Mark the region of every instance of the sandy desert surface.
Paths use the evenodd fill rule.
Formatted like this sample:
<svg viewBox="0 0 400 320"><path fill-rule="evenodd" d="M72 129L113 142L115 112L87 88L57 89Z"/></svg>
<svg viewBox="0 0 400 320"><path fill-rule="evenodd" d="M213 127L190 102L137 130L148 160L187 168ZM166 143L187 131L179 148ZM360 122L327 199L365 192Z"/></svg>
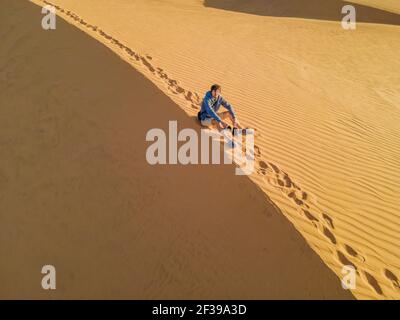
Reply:
<svg viewBox="0 0 400 320"><path fill-rule="evenodd" d="M0 153L0 213L1 297L190 298L325 298L400 299L400 201L398 195L400 188L400 5L396 0L352 0L357 10L357 30L343 30L341 25L343 1L331 0L268 1L254 0L146 0L81 0L21 1L1 0L1 33L4 42L0 48ZM169 120L178 120L180 126L198 128L194 120L203 94L214 81L222 85L224 97L233 104L243 125L256 129L256 171L249 178L234 176L231 166L149 166L145 160L145 132L154 127L166 128ZM37 288L40 266L49 259L59 266L60 287L52 294ZM41 13L38 5L57 5L57 30L44 32L40 27ZM357 287L351 292L341 289L342 265L353 265L357 271ZM199 203L199 193L211 199L207 204ZM7 275L19 270L19 281Z"/></svg>

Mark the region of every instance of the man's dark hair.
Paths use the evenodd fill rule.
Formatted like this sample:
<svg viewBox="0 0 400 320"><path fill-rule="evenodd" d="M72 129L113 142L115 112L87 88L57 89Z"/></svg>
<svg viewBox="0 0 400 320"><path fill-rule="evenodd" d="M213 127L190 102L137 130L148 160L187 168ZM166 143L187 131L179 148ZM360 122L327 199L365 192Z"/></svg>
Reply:
<svg viewBox="0 0 400 320"><path fill-rule="evenodd" d="M215 84L211 86L211 91L221 90L221 86L217 84Z"/></svg>

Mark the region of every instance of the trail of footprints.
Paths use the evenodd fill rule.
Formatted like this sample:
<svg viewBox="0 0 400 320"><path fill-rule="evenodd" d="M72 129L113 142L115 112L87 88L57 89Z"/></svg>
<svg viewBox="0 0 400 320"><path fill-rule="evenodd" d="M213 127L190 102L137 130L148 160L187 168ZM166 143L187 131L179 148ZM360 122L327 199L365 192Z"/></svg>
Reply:
<svg viewBox="0 0 400 320"><path fill-rule="evenodd" d="M149 55L144 56L139 54L121 42L117 39L108 34L97 26L88 23L79 16L72 11L66 10L57 5L53 4L46 0L42 0L46 4L55 7L58 11L64 14L77 23L87 28L101 36L112 44L118 47L126 54L139 63L155 76L162 80L166 83L168 90L175 94L183 95L186 100L191 103L191 107L194 109L198 109L198 105L201 101L200 96L196 93L186 90L180 86L176 80L172 79L165 73L163 69L154 67L150 62L153 58Z"/></svg>
<svg viewBox="0 0 400 320"><path fill-rule="evenodd" d="M343 244L343 250L340 250L341 246L336 238L334 234L334 220L326 213L314 213L319 211L316 208L312 209L313 205L309 195L293 182L287 173L286 173L273 163L262 160L262 154L259 148L255 146L255 154L258 165L257 173L265 177L268 182L275 187L280 189L298 208L299 213L313 225L319 232L323 234L326 238L334 247L337 259L342 265L350 265L354 267L358 275L363 274L362 278L368 283L377 294L383 295L383 291L376 278L366 271L361 270L362 263L366 262L366 258L357 252L354 248L347 244ZM382 273L394 290L400 291L400 282L396 275L388 269L383 269Z"/></svg>
<svg viewBox="0 0 400 320"><path fill-rule="evenodd" d="M355 269L358 275L362 274L365 280L377 294L382 295L383 291L376 278L366 271L362 271L360 266L366 261L365 257L361 255L353 248L345 243L343 246L344 251L340 250L340 246L334 234L334 221L326 212L316 213L315 209L311 209L312 205L312 200L307 193L294 183L287 173L271 162L266 162L259 147L255 145L255 157L257 161L257 173L265 178L273 186L280 189L298 208L299 213L313 225L334 247L337 259L342 265L352 265ZM167 86L168 90L177 95L182 95L192 108L198 110L201 99L197 93L187 90L178 85L177 81L170 78L164 70L158 67L154 67L150 61L152 61L152 57L148 55L142 56L104 31L97 26L89 24L76 14L71 11L62 8L48 1L42 0L45 4L50 5L76 22L97 33L113 45L119 47L122 51L144 67L152 74L159 79L163 80ZM383 269L382 273L392 287L400 292L400 281L396 275L388 269Z"/></svg>

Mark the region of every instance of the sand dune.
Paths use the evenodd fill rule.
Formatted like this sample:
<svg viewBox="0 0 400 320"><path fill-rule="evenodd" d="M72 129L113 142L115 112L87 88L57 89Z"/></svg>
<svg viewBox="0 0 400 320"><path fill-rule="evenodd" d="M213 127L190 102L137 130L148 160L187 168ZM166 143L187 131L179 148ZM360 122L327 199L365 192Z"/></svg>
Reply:
<svg viewBox="0 0 400 320"><path fill-rule="evenodd" d="M205 7L203 1L117 1L98 1L95 7L86 1L54 0L55 4L79 14L77 26L113 49L129 62L132 56L128 50L112 44L113 38L142 55L138 62L133 58L131 62L190 115L194 115L198 107L198 98L213 81L224 85L224 93L236 107L244 123L257 129L259 135L256 141L259 152L259 171L252 178L272 199L334 272L340 277L343 264L353 264L359 271L357 287L353 292L358 298L399 298L399 253L398 244L400 171L398 157L400 144L398 130L399 106L399 27L388 24L359 23L356 32L344 31L336 21L285 18L283 14L272 16L245 14L240 7L227 10ZM399 12L398 4L392 1L357 1L363 4L395 13ZM79 22L80 18L107 31L107 37L87 28ZM358 15L360 21L368 19Z"/></svg>
<svg viewBox="0 0 400 320"><path fill-rule="evenodd" d="M8 19L1 19L2 45L0 49L1 75L0 118L0 195L0 298L336 298L345 299L352 298L350 293L342 290L337 279L268 197L249 178L234 176L233 166L150 166L145 159L147 130L154 127L167 128L169 119L178 120L180 126L199 130L198 126L163 93L141 74L103 45L71 25L59 20L56 32L46 32L40 29L40 8L27 1L0 0ZM48 293L40 288L41 266L52 263L57 269L57 290ZM200 195L208 200L201 203Z"/></svg>
<svg viewBox="0 0 400 320"><path fill-rule="evenodd" d="M265 194L264 207L273 201L276 210L287 218L332 271L340 277L342 266L350 264L358 268L357 287L352 293L358 298L391 299L400 296L399 207L400 175L399 160L400 80L398 76L400 51L398 17L400 7L396 1L359 0L357 31L344 31L339 24L340 16L330 10L340 9L340 1L325 1L329 11L306 0L298 1L291 7L286 1L250 1L217 1L183 0L149 1L98 0L95 5L90 1L52 0L58 7L59 15L111 49L126 62L140 71L190 116L195 116L201 96L211 83L221 82L225 97L232 102L244 124L256 129L257 172L250 178ZM263 272L261 267L251 283L244 280L231 291L215 287L215 296L234 297L226 293L251 287L250 295L260 297L305 297L300 288L307 282L307 295L326 296L326 292L342 297L343 292L337 292L328 272L326 279L316 276L326 290L321 291L313 281L308 281L310 273L299 277L285 275L289 286L274 285L271 292L255 285ZM259 196L259 190L251 184L234 189L238 179L232 178L231 190L242 204L237 223L247 223L247 231L255 238L265 239L276 227L255 220L258 210L240 198L244 189ZM235 247L246 238L237 224L232 222L237 237L218 238L215 233L212 242L225 241ZM310 262L296 256L283 263L274 264L275 271L297 265L296 272ZM230 276L237 277L243 270L266 262L251 251L246 255L252 262L236 273L232 271L221 281L225 283ZM115 114L114 130L129 138L122 140L141 144L141 139L134 140L120 128L133 129L127 124L124 128ZM280 261L288 253L298 255L297 247L283 253L281 247L269 261ZM208 297L203 285L180 293ZM119 95L127 104L134 99L132 85ZM92 72L91 80L101 78L95 72L98 66L89 70L80 65L82 76ZM77 86L66 96L86 100L85 93L79 92ZM289 241L281 235L294 230L278 220L291 231L277 232L273 242ZM214 277L198 276L214 286L220 274ZM186 203L182 204L181 211L194 201L187 193L184 185ZM174 112L172 106L160 119L166 121ZM193 125L182 113L180 120L185 125ZM179 278L175 287L169 282L162 290L178 288ZM107 75L120 79L110 66ZM115 96L115 90L121 90L119 86L106 91ZM133 257L125 253L125 257L133 266ZM182 238L194 231L184 229ZM199 256L208 250L200 245ZM319 265L310 269L326 272ZM201 168L207 170L220 173L221 169ZM222 209L207 213L213 217ZM117 149L125 153L126 144ZM209 187L209 175L203 183ZM219 220L231 217L217 215ZM221 222L219 232L227 225ZM299 246L302 238L295 238ZM104 105L104 112L110 110ZM121 273L128 279L128 273Z"/></svg>

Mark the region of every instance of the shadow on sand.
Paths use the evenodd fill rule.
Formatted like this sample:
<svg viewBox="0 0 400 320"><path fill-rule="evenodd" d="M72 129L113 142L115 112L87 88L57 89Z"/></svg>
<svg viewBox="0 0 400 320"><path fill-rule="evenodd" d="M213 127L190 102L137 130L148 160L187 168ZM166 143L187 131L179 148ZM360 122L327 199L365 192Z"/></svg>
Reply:
<svg viewBox="0 0 400 320"><path fill-rule="evenodd" d="M341 12L343 6L348 4L352 5L356 8L357 16L357 22L396 25L400 25L400 15L398 14L378 9L363 5L351 3L346 1L334 0L327 0L323 1L317 0L205 0L203 4L207 7L264 16L285 17L308 19L313 19L329 21L341 21L344 15Z"/></svg>

